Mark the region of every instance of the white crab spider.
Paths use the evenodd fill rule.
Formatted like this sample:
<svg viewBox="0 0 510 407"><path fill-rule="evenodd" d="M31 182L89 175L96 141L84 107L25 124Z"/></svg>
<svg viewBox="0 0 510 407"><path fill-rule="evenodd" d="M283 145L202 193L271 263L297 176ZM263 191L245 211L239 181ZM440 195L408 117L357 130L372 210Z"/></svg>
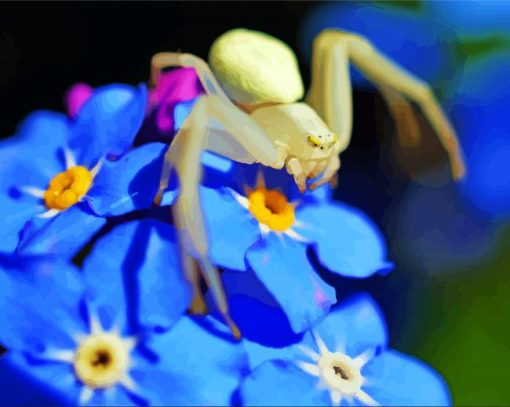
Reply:
<svg viewBox="0 0 510 407"><path fill-rule="evenodd" d="M460 179L465 171L462 155L455 133L436 100L429 86L382 55L367 40L356 34L334 30L324 30L313 42L312 83L305 102L297 102L305 95L295 56L286 44L266 34L242 29L234 29L220 36L212 45L209 56L210 65L194 55L181 53L159 53L152 57L151 84L156 84L162 69L174 66L191 67L195 69L206 92L197 102L167 151L156 202L160 202L172 169L176 170L180 180L179 198L173 208L176 224L179 230L181 253L185 274L193 286L194 294L191 309L196 312L206 311L199 284L200 272L193 258L197 259L203 276L211 290L220 311L236 337L240 337L240 332L230 317L226 298L219 274L208 258L208 244L198 192L202 174L201 155L205 149L242 163L257 163L277 169L285 167L303 193L306 188L306 180L322 174L321 179L309 187L313 189L333 179L340 167L339 153L346 149L350 141L352 122L352 94L348 63L353 62L381 91L396 121L406 120L408 129L417 128L412 116L401 113L412 109L409 100L417 103L433 127L449 156L453 178ZM210 126L212 120L221 124L222 130ZM408 134L408 140L412 142L416 134Z"/></svg>

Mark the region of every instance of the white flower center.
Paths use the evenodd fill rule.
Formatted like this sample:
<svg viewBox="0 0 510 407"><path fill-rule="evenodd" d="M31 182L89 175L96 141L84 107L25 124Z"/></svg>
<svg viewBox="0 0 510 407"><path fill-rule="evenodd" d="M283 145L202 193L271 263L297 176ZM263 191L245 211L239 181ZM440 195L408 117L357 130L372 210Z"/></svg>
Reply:
<svg viewBox="0 0 510 407"><path fill-rule="evenodd" d="M345 399L351 402L355 399L368 406L374 406L379 404L372 397L362 390L365 380L361 372L362 367L371 359L373 352L368 351L354 358L347 355L342 351L331 352L320 337L314 332L314 337L319 353L308 347L302 346L301 349L314 363L298 361L297 366L307 373L320 379L319 387L328 390L331 398L332 405L340 405L343 399Z"/></svg>
<svg viewBox="0 0 510 407"><path fill-rule="evenodd" d="M331 389L336 389L344 395L347 396L355 396L360 390L363 383L363 379L359 368L353 359L346 355L340 352L330 353L329 352L320 356L318 363L320 370L320 376L324 382Z"/></svg>
<svg viewBox="0 0 510 407"><path fill-rule="evenodd" d="M129 366L129 351L120 337L110 333L105 333L101 334L87 336L79 345L74 358L74 369L77 377L84 383L93 389L110 387L120 382L125 375Z"/></svg>
<svg viewBox="0 0 510 407"><path fill-rule="evenodd" d="M132 366L131 353L136 344L136 339L132 337L121 337L116 327L109 331L104 331L96 317L90 316L90 331L87 335L75 334L76 349L60 349L46 350L45 359L70 364L74 371L73 377L78 378L83 385L79 398L79 405L87 404L92 398L96 390L109 389L119 385L133 392L137 392L137 386L129 374L129 370Z"/></svg>

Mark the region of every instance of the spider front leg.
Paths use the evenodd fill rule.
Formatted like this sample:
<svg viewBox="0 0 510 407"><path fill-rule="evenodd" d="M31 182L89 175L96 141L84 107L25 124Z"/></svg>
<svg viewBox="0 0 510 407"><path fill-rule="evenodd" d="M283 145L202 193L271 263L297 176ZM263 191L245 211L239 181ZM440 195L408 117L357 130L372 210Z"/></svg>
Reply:
<svg viewBox="0 0 510 407"><path fill-rule="evenodd" d="M187 278L193 286L194 297L193 304L200 307L202 302L197 273L188 257L191 255L198 263L201 272L211 292L219 310L235 337L240 338L240 331L230 316L228 304L219 273L209 259L208 241L199 194L199 187L202 176L201 155L205 148L220 154L222 149L214 144L214 132L209 125L210 120L214 119L222 125L231 137L252 156L251 162L258 162L274 168L281 168L286 158L257 124L246 114L231 103L227 103L218 96L209 95L201 98L196 104L172 143L166 155L166 164L161 175L168 175L166 168L172 167L176 171L180 181L180 189L177 201L173 207L174 218L179 236L179 243L182 247L183 265ZM234 155L227 158L235 159Z"/></svg>
<svg viewBox="0 0 510 407"><path fill-rule="evenodd" d="M350 61L381 89L392 110L411 111L411 106L402 101L406 98L417 103L434 129L441 143L448 154L453 178L457 180L463 177L466 171L462 152L455 133L428 85L412 74L396 64L377 50L371 43L359 35L333 30L325 30L315 38L313 49L312 74L312 83L308 96L308 101L324 119L331 129L338 134L341 144L341 151L349 145L352 117L352 103L351 86L348 69ZM406 123L411 127L416 127L416 121L411 117ZM417 141L415 136L410 142Z"/></svg>
<svg viewBox="0 0 510 407"><path fill-rule="evenodd" d="M339 158L338 153L334 153L329 160L325 169L322 174L320 179L309 186L309 190L314 190L323 185L329 182L333 188L336 183L336 176L341 164Z"/></svg>

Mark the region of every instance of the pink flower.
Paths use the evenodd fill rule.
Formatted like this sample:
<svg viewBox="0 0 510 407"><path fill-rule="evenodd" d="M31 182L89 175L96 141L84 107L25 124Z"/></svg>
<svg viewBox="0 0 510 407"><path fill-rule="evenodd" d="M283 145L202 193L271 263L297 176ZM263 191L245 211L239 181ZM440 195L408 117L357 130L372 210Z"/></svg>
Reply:
<svg viewBox="0 0 510 407"><path fill-rule="evenodd" d="M65 102L67 113L70 117L76 117L79 111L84 104L89 100L93 93L93 87L85 83L76 83L70 87L65 96Z"/></svg>
<svg viewBox="0 0 510 407"><path fill-rule="evenodd" d="M156 128L160 133L172 135L175 129L174 109L178 103L189 101L204 93L204 90L196 73L194 68L179 68L161 74L158 83L155 88L150 91L148 104L149 116L153 111Z"/></svg>

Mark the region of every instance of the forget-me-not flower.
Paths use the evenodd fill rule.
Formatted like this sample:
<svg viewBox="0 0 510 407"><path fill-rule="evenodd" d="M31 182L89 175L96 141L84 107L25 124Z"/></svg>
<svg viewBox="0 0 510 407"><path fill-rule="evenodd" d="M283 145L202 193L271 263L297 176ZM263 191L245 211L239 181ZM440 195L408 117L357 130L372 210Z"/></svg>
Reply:
<svg viewBox="0 0 510 407"><path fill-rule="evenodd" d="M0 371L18 378L35 393L28 400L40 404L42 400L53 405L194 405L204 404L226 405L247 368L247 359L241 344L230 338L228 329L212 318L198 319L183 315L183 305L187 298L187 290L171 257L173 248L167 241L164 245L153 235L143 256L138 253L128 260L119 256L119 261L135 263L119 267L112 249L125 250L123 239L132 237L131 232L155 227L159 233L170 233L170 226L151 221L142 221L120 226L107 242L107 234L94 250L81 273L74 267L54 258L0 256L0 340L9 350L0 359ZM0 393L0 403L21 402L26 395L17 395L2 386ZM148 329L144 323L157 325L166 320L172 315L172 328L167 331ZM153 266L159 261L170 256L165 268ZM134 244L140 244L140 239L128 239Z"/></svg>
<svg viewBox="0 0 510 407"><path fill-rule="evenodd" d="M246 193L239 192L241 188L201 188L202 200L210 243L210 256L217 265L233 270L251 270L280 306L284 309L295 332L302 332L321 320L335 301L334 289L321 279L307 255L307 250L310 246L316 251L319 261L332 272L346 277L365 278L377 272L387 272L392 266L387 262L385 245L381 234L376 226L361 211L327 198L326 193L299 195L290 175L266 168L266 183L259 182L245 188ZM230 276L237 278L235 284L238 289L243 285L241 276L226 273L225 280ZM247 294L253 291L252 280L245 284Z"/></svg>
<svg viewBox="0 0 510 407"><path fill-rule="evenodd" d="M337 307L321 322L307 332L292 345L279 348L270 348L244 340L253 371L245 378L239 390L239 399L243 405L300 405L304 406L349 405L389 405L442 406L451 404L448 388L437 372L418 360L388 348L388 336L382 313L368 295L358 295Z"/></svg>
<svg viewBox="0 0 510 407"><path fill-rule="evenodd" d="M127 85L110 85L95 90L93 96L81 106L76 117L71 119L61 114L43 111L34 113L26 119L19 129L18 135L0 144L0 203L3 214L0 230L0 249L11 252L16 249L22 253L49 253L73 256L105 222L104 217L122 214L135 209L150 206L159 181L157 177L151 176L159 171L166 145L154 142L128 152L144 118L147 94L144 87L135 88Z"/></svg>

